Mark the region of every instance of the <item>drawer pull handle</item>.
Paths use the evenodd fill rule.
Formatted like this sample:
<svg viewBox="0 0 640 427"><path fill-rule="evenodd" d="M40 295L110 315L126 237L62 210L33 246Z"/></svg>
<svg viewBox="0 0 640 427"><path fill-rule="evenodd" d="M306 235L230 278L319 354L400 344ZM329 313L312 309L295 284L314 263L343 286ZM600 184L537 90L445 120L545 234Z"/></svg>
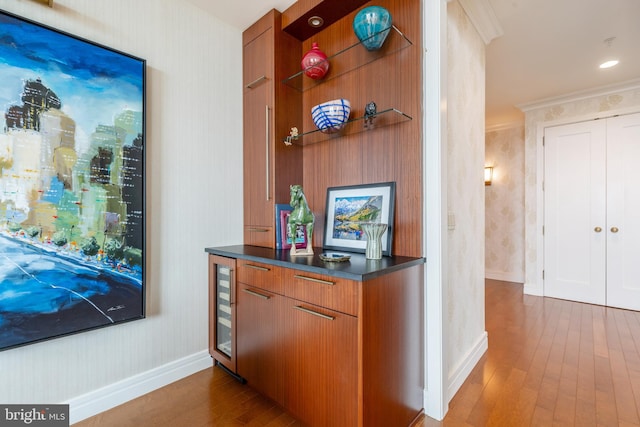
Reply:
<svg viewBox="0 0 640 427"><path fill-rule="evenodd" d="M334 286L335 282L328 281L314 278L300 275L294 275L294 278L313 282L327 285Z"/></svg>
<svg viewBox="0 0 640 427"><path fill-rule="evenodd" d="M253 89L255 87L260 83L263 81L267 80L267 77L264 75L259 77L258 78L245 86L245 88L249 89Z"/></svg>
<svg viewBox="0 0 640 427"><path fill-rule="evenodd" d="M270 269L268 268L263 267L250 264L244 264L245 267L250 268L261 271L270 271Z"/></svg>
<svg viewBox="0 0 640 427"><path fill-rule="evenodd" d="M335 320L335 317L327 315L308 309L301 306L294 306L293 308L297 309L298 310L315 316L320 317L327 320Z"/></svg>
<svg viewBox="0 0 640 427"><path fill-rule="evenodd" d="M245 293L258 297L262 299L266 300L270 299L270 296L264 295L254 291L252 291L248 289L242 289Z"/></svg>
<svg viewBox="0 0 640 427"><path fill-rule="evenodd" d="M268 232L269 230L268 228L250 227L249 226L249 231L254 232Z"/></svg>

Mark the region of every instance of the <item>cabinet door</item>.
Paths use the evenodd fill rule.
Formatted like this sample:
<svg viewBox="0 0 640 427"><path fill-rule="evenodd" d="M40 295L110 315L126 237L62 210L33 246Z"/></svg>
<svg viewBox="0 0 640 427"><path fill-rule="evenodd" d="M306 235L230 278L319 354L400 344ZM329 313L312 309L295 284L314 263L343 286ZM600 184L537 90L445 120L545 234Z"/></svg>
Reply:
<svg viewBox="0 0 640 427"><path fill-rule="evenodd" d="M213 255L209 255L209 351L212 357L232 372L236 373L236 306L235 302L236 286L235 277L236 259Z"/></svg>
<svg viewBox="0 0 640 427"><path fill-rule="evenodd" d="M243 150L244 172L244 209L245 243L262 246L275 247L273 181L272 160L273 142L273 94L274 90L273 75L273 28L271 27L244 46L243 57L243 78L244 82L243 109L243 123L244 141Z"/></svg>
<svg viewBox="0 0 640 427"><path fill-rule="evenodd" d="M305 423L318 427L329 426L341 427L358 425L358 415L360 400L358 393L358 367L357 358L358 344L357 327L358 318L291 299L285 298L286 306L284 311L286 330L283 345L286 372L285 385L285 401L284 406Z"/></svg>
<svg viewBox="0 0 640 427"><path fill-rule="evenodd" d="M282 387L284 372L280 355L281 347L278 342L281 328L279 324L280 314L282 310L283 298L279 295L239 282L237 300L238 326L239 333L237 340L237 362L238 374L244 378L251 387L277 402L282 403Z"/></svg>

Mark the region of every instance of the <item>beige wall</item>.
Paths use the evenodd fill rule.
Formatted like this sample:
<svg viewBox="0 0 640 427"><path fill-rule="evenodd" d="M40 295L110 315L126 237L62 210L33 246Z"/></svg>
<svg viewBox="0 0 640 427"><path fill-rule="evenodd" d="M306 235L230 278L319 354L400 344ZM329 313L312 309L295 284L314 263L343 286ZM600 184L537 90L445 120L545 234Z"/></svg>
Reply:
<svg viewBox="0 0 640 427"><path fill-rule="evenodd" d="M206 355L207 341L207 260L204 250L206 246L234 244L242 241L242 194L237 189L242 187L241 31L225 24L189 3L172 0L128 0L88 1L56 0L53 10L34 1L4 1L0 6L4 9L147 60L147 133L146 138L147 216L146 277L148 318L141 320L0 352L0 403L60 403L199 352Z"/></svg>
<svg viewBox="0 0 640 427"><path fill-rule="evenodd" d="M485 166L493 166L494 177L491 186L485 186L485 277L493 279L520 283L524 283L524 215L524 123L520 125L514 125L504 128L487 131L485 137Z"/></svg>
<svg viewBox="0 0 640 427"><path fill-rule="evenodd" d="M450 382L456 383L455 377L463 370L461 366L469 362L470 355L483 339L485 333L484 320L484 248L485 208L483 175L484 155L485 49L484 43L458 2L449 2L448 7L448 97L447 189L448 211L455 221L455 228L448 230L448 248L447 343L447 352Z"/></svg>

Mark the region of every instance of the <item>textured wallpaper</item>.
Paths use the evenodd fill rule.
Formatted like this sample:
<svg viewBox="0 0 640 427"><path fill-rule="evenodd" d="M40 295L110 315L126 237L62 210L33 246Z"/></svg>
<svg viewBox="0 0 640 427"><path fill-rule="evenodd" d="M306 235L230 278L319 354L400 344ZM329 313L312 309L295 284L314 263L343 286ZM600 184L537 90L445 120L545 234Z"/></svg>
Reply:
<svg viewBox="0 0 640 427"><path fill-rule="evenodd" d="M485 166L493 166L494 177L491 185L485 187L485 277L492 279L524 283L524 214L524 123L518 126L487 132L485 136Z"/></svg>
<svg viewBox="0 0 640 427"><path fill-rule="evenodd" d="M555 104L547 103L539 107L533 106L525 110L525 293L543 295L542 272L542 245L541 235L543 215L542 204L538 196L541 185L542 167L542 160L537 156L541 149L541 143L545 126L564 124L590 119L601 118L616 114L640 111L640 81L635 81L615 91L609 90L599 95L594 91L594 95L588 96L581 94L572 101L569 96Z"/></svg>
<svg viewBox="0 0 640 427"><path fill-rule="evenodd" d="M455 217L455 228L448 231L448 293L447 298L449 372L456 371L460 363L464 362L470 350L484 333L484 224L485 208L483 175L484 151L485 45L457 1L448 4L448 90L447 193L448 212Z"/></svg>

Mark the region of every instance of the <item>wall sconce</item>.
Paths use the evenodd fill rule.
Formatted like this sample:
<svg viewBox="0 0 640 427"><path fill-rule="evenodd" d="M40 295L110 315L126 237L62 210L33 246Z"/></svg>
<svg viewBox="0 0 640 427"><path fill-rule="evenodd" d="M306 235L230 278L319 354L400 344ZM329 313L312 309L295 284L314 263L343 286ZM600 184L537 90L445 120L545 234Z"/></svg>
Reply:
<svg viewBox="0 0 640 427"><path fill-rule="evenodd" d="M488 186L492 184L493 172L493 167L489 166L488 166L484 168L484 177L485 185Z"/></svg>

